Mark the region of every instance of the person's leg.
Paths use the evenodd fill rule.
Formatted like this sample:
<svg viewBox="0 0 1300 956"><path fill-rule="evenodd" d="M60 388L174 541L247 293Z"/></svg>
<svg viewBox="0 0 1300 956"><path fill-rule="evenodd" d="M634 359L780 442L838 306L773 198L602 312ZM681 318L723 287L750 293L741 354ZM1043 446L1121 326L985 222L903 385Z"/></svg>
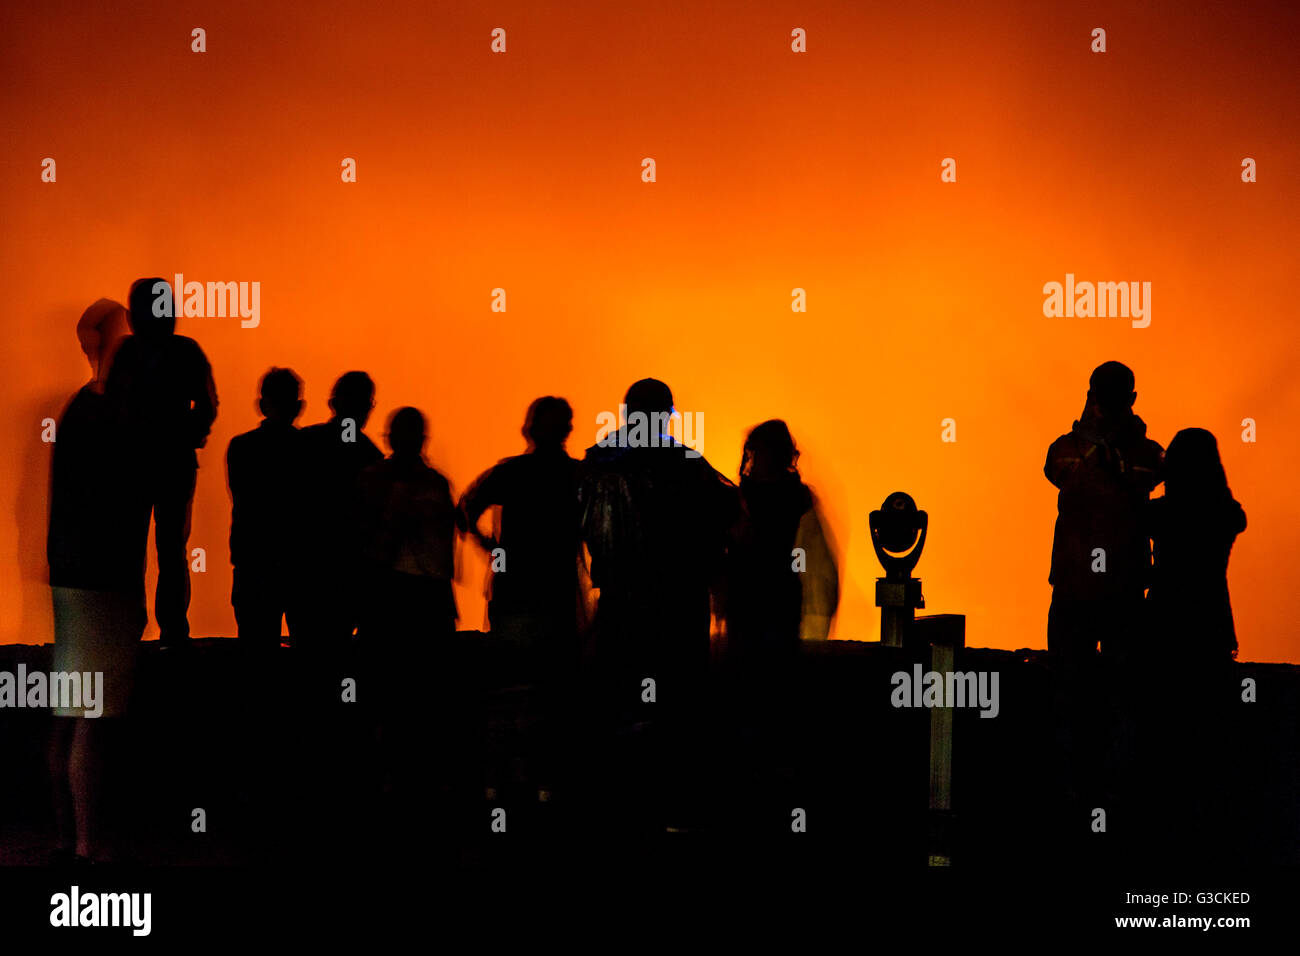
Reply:
<svg viewBox="0 0 1300 956"><path fill-rule="evenodd" d="M1091 765L1089 715L1090 690L1095 678L1098 639L1091 603L1054 595L1049 609L1048 626L1048 648L1052 671L1053 711L1058 767L1057 784L1070 810L1078 810L1072 805L1084 797L1090 788Z"/></svg>
<svg viewBox="0 0 1300 956"><path fill-rule="evenodd" d="M77 856L99 861L108 856L102 831L104 794L103 790L105 757L104 749L108 741L107 727L100 725L109 718L76 718L68 766L68 774L76 824L76 840L75 849Z"/></svg>
<svg viewBox="0 0 1300 956"><path fill-rule="evenodd" d="M47 756L51 784L56 833L56 860L70 862L75 849L77 830L69 778L69 760L76 723L75 719L55 716L53 720Z"/></svg>
<svg viewBox="0 0 1300 956"><path fill-rule="evenodd" d="M281 633L282 606L277 602L273 586L266 573L235 568L232 602L237 624L237 635L247 651L262 652L278 648Z"/></svg>
<svg viewBox="0 0 1300 956"><path fill-rule="evenodd" d="M196 480L196 469L185 466L157 476L158 490L154 505L155 535L158 563L158 577L155 595L155 616L160 629L160 641L166 645L181 644L189 639L188 609L190 601L189 558L187 546L191 528L191 512Z"/></svg>

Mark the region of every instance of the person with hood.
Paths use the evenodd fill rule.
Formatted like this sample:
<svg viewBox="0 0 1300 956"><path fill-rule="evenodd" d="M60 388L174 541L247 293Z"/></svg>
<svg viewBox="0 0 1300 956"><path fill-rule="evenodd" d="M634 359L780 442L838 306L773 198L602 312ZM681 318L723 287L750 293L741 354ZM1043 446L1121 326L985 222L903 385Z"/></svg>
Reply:
<svg viewBox="0 0 1300 956"><path fill-rule="evenodd" d="M136 534L146 541L151 515L154 522L158 569L154 611L163 647L188 647L190 589L188 543L198 464L196 449L204 447L217 413L217 396L211 366L197 341L175 333L175 310L170 285L160 277L136 280L129 291L129 317L132 333L121 343L104 391L125 431L125 456L131 463Z"/></svg>
<svg viewBox="0 0 1300 956"><path fill-rule="evenodd" d="M1044 469L1047 478L1060 490L1049 580L1054 588L1048 618L1048 648L1054 671L1054 706L1059 764L1066 800L1119 799L1119 785L1130 768L1137 688L1134 665L1147 653L1144 600L1152 566L1147 517L1150 493L1162 479L1163 449L1146 435L1146 424L1131 410L1136 399L1134 372L1119 362L1109 360L1092 371L1084 410L1069 432L1050 444Z"/></svg>
<svg viewBox="0 0 1300 956"><path fill-rule="evenodd" d="M1150 494L1162 478L1163 449L1146 435L1146 424L1132 411L1136 396L1133 371L1117 361L1109 361L1093 370L1084 410L1070 432L1057 438L1049 447L1044 470L1047 479L1060 490L1049 578L1053 591L1048 623L1048 649L1053 655L1070 660L1093 657L1099 645L1103 657L1123 657L1136 650L1145 590L1149 583L1152 553L1144 519Z"/></svg>

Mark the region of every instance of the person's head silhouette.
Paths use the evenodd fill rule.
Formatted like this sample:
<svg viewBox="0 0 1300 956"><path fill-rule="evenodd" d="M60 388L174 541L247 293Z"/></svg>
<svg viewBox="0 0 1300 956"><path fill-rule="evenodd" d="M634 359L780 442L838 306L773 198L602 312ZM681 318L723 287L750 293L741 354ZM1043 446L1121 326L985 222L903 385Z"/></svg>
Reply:
<svg viewBox="0 0 1300 956"><path fill-rule="evenodd" d="M1171 441L1166 451L1164 464L1166 493L1176 498L1211 498L1230 494L1216 439L1211 432L1200 428L1187 428L1178 432Z"/></svg>
<svg viewBox="0 0 1300 956"><path fill-rule="evenodd" d="M642 378L641 381L634 382L623 402L628 408L628 418L638 412L646 416L646 421L654 421L654 415L663 415L662 423L667 423L668 417L672 415L672 390L656 378Z"/></svg>
<svg viewBox="0 0 1300 956"><path fill-rule="evenodd" d="M745 440L740 473L741 477L763 481L776 479L791 473L797 474L797 464L799 453L788 427L784 421L778 419L764 422L752 429Z"/></svg>
<svg viewBox="0 0 1300 956"><path fill-rule="evenodd" d="M393 413L389 421L388 432L388 441L394 457L401 459L421 458L426 438L426 421L424 415L417 409L409 406L400 408Z"/></svg>
<svg viewBox="0 0 1300 956"><path fill-rule="evenodd" d="M1134 374L1128 367L1117 361L1107 361L1095 369L1090 377L1088 397L1097 412L1104 418L1121 418L1129 414L1136 399Z"/></svg>
<svg viewBox="0 0 1300 956"><path fill-rule="evenodd" d="M260 386L259 410L267 420L277 424L292 424L301 412L303 404L301 400L301 380L291 369L273 367L263 376Z"/></svg>
<svg viewBox="0 0 1300 956"><path fill-rule="evenodd" d="M96 391L101 391L106 381L113 357L122 340L129 332L129 318L126 310L120 303L103 297L87 308L78 321L76 330L79 342L92 370L92 382Z"/></svg>
<svg viewBox="0 0 1300 956"><path fill-rule="evenodd" d="M354 420L358 429L363 429L368 421L375 404L374 398L375 388L373 381L368 374L362 371L349 371L340 376L333 388L329 402L334 417L339 420L350 418Z"/></svg>
<svg viewBox="0 0 1300 956"><path fill-rule="evenodd" d="M522 433L533 450L557 450L563 448L566 440L572 430L573 409L565 399L552 396L546 396L534 400L529 407Z"/></svg>
<svg viewBox="0 0 1300 956"><path fill-rule="evenodd" d="M173 300L169 283L158 277L136 279L129 291L130 326L134 334L146 339L164 337L174 333L176 321L176 304Z"/></svg>

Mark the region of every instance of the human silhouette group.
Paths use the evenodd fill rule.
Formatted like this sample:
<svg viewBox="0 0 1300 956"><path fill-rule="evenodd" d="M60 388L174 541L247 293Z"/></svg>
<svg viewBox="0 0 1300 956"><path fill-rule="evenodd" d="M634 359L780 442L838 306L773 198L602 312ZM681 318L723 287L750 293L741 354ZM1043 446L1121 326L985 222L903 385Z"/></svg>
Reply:
<svg viewBox="0 0 1300 956"><path fill-rule="evenodd" d="M1111 360L1093 370L1083 411L1070 430L1051 443L1043 470L1059 492L1050 574L1053 593L1048 618L1048 648L1055 664L1059 770L1065 795L1089 808L1123 806L1140 793L1164 792L1169 813L1186 815L1175 830L1189 835L1221 823L1227 813L1213 804L1223 790L1230 705L1237 699L1229 670L1238 648L1226 578L1230 548L1246 526L1245 512L1230 491L1214 435L1201 428L1183 428L1163 450L1133 409L1137 396L1133 371ZM1151 492L1163 482L1165 494L1152 500Z"/></svg>
<svg viewBox="0 0 1300 956"><path fill-rule="evenodd" d="M387 421L387 457L365 432L375 407L375 382L363 371L347 371L332 385L329 420L300 428L303 383L292 370L273 366L260 380L258 427L232 438L226 451L234 612L239 641L253 662L288 645L337 679L358 647L382 661L380 750L398 767L419 749L410 702L422 693L411 663L456 635L455 557L460 536L478 543L490 567L488 632L523 680L539 688L541 756L529 773L543 795L562 770L565 740L589 724L636 733L648 694L656 703L654 780L664 804L689 816L690 793L705 760L695 734L715 664L727 673L727 707L767 715L805 641L826 639L839 601L838 561L815 497L799 474L797 444L783 420L764 421L748 432L736 482L666 433L675 402L667 384L649 377L630 385L621 428L575 458L566 451L574 413L565 398L541 396L527 410L522 430L525 449L487 469L459 496L425 457L428 418L415 407L399 407ZM56 669L105 672L104 720L58 721L50 750L61 860L95 860L105 856L95 815L103 738L129 704L135 652L146 622L144 579L149 523L154 523L158 574L153 610L165 654L190 655L188 535L198 460L218 411L212 368L197 341L178 334L156 278L133 283L127 307L101 299L80 318L76 332L94 375L62 413L54 449L48 549L54 613ZM1163 452L1134 411L1133 372L1109 361L1094 372L1081 418L1049 450L1044 472L1061 493L1050 574L1049 652L1061 663L1062 740L1071 752L1086 747L1081 701L1097 691L1098 661L1167 658L1211 670L1236 652L1225 574L1229 549L1246 520L1228 487L1211 433L1184 429ZM779 738L778 718L758 749Z"/></svg>

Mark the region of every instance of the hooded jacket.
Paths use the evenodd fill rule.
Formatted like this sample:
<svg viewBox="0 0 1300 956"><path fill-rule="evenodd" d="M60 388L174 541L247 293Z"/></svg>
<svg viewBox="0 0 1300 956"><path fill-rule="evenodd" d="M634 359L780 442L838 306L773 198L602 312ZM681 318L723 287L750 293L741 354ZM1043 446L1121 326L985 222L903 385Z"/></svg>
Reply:
<svg viewBox="0 0 1300 956"><path fill-rule="evenodd" d="M1072 431L1056 439L1049 448L1043 472L1060 491L1049 578L1055 596L1078 600L1096 600L1140 596L1150 580L1151 552L1146 506L1151 492L1162 479L1163 448L1146 437L1146 425L1138 415L1132 414L1113 420L1086 415L1073 423Z"/></svg>

